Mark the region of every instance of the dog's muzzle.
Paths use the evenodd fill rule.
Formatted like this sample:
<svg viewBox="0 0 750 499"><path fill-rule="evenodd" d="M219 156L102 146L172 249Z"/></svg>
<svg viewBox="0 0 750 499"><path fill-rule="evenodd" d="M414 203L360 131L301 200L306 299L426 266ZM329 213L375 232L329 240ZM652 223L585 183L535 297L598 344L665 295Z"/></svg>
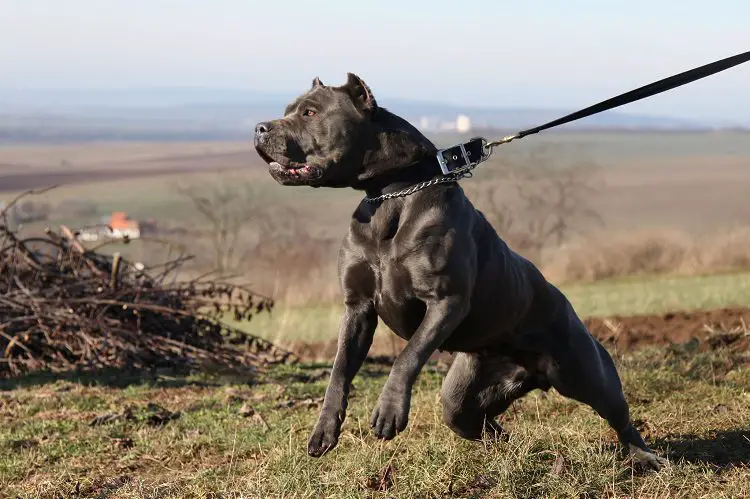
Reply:
<svg viewBox="0 0 750 499"><path fill-rule="evenodd" d="M261 122L255 125L255 129L254 142L256 146L264 143L266 138L272 127L272 125L268 122Z"/></svg>

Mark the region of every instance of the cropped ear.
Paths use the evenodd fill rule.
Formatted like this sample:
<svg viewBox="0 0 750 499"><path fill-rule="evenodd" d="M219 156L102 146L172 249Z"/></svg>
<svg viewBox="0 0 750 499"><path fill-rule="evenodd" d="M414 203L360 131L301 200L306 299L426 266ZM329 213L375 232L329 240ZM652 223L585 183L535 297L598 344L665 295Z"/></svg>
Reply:
<svg viewBox="0 0 750 499"><path fill-rule="evenodd" d="M311 90L312 89L314 89L318 87L323 87L325 86L322 82L318 77L315 77L312 82Z"/></svg>
<svg viewBox="0 0 750 499"><path fill-rule="evenodd" d="M347 73L347 82L343 87L351 97L357 107L365 111L371 112L377 110L377 103L372 92L367 84L359 77L352 73Z"/></svg>

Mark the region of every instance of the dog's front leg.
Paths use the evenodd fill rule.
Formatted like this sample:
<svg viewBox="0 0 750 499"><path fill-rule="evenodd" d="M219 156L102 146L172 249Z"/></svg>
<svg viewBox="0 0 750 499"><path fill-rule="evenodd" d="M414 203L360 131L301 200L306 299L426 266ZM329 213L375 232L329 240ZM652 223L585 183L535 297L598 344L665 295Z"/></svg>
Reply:
<svg viewBox="0 0 750 499"><path fill-rule="evenodd" d="M371 426L378 437L385 439L392 439L398 433L404 430L407 426L412 388L420 371L432 354L446 340L465 317L468 311L468 303L465 297L456 296L428 301L424 318L405 348L396 359L372 415Z"/></svg>
<svg viewBox="0 0 750 499"><path fill-rule="evenodd" d="M347 304L340 328L337 351L319 419L308 441L308 455L318 457L336 446L345 415L348 395L352 380L360 368L370 348L378 320L374 305L371 301Z"/></svg>

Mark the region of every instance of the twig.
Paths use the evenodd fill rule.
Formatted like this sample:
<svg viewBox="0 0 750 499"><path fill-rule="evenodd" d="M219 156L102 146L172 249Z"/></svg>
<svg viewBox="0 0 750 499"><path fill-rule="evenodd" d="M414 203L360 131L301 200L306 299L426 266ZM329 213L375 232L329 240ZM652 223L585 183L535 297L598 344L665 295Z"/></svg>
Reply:
<svg viewBox="0 0 750 499"><path fill-rule="evenodd" d="M117 291L119 276L120 265L121 259L121 255L118 251L113 257L112 268L110 277L109 288L113 291Z"/></svg>
<svg viewBox="0 0 750 499"><path fill-rule="evenodd" d="M77 240L74 234L68 227L64 225L60 225L60 228L63 235L69 242L70 245L80 254L85 257L87 252ZM99 275L105 275L105 272L98 268L88 259L84 259L85 263L89 267L91 271Z"/></svg>

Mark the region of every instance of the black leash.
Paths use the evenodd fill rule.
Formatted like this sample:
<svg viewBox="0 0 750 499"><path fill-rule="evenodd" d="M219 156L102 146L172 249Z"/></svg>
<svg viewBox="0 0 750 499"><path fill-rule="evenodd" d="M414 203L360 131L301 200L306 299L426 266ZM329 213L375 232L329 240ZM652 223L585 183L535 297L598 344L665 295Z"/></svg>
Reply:
<svg viewBox="0 0 750 499"><path fill-rule="evenodd" d="M750 51L704 65L658 81L619 95L537 127L522 131L512 136L507 137L495 142L490 142L486 144L489 148L520 138L537 133L541 131L577 120L637 101L678 87L698 80L746 62L750 61Z"/></svg>
<svg viewBox="0 0 750 499"><path fill-rule="evenodd" d="M373 202L396 197L402 197L435 184L451 182L471 176L471 170L490 157L494 147L558 126L659 94L717 73L746 62L750 61L750 51L748 51L677 74L619 95L539 126L493 141L488 141L481 136L464 143L437 152L437 160L443 175L420 183L403 190L374 197L365 197L367 201Z"/></svg>
<svg viewBox="0 0 750 499"><path fill-rule="evenodd" d="M534 128L530 128L495 142L486 143L489 148L534 134L550 128L562 125L596 114L644 99L701 79L750 61L750 52L745 52L672 76L624 93L575 112Z"/></svg>

